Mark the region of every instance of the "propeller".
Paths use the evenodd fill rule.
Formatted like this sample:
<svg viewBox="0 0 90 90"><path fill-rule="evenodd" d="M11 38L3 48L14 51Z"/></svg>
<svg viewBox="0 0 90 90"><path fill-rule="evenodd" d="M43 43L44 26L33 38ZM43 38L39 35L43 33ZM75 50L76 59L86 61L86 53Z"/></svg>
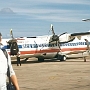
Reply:
<svg viewBox="0 0 90 90"><path fill-rule="evenodd" d="M52 37L50 38L50 42L57 41L59 40L59 36L57 35L55 35L54 29L52 23L51 25Z"/></svg>
<svg viewBox="0 0 90 90"><path fill-rule="evenodd" d="M50 42L59 41L59 37L67 33L68 32L65 32L59 35L56 35L54 31L53 25L51 23L51 27L52 35L49 41Z"/></svg>
<svg viewBox="0 0 90 90"><path fill-rule="evenodd" d="M17 40L13 37L13 33L11 28L10 31L11 40L8 41L8 43L17 42Z"/></svg>
<svg viewBox="0 0 90 90"><path fill-rule="evenodd" d="M16 54L20 51L19 50L17 43L17 38L16 40L13 36L12 28L10 31L10 34L11 38L7 43L9 44L10 48L10 55L18 55Z"/></svg>
<svg viewBox="0 0 90 90"><path fill-rule="evenodd" d="M65 32L59 35L56 35L54 31L53 25L51 23L51 27L52 35L50 38L49 43L57 43L57 44L59 48L59 50L61 50L60 47L60 42L59 37L67 33L68 32Z"/></svg>

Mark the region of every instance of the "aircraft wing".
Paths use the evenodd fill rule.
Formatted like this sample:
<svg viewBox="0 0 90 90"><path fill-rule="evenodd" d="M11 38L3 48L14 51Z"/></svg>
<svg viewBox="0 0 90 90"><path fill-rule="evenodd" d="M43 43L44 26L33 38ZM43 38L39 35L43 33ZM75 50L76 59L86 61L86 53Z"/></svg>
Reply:
<svg viewBox="0 0 90 90"><path fill-rule="evenodd" d="M80 36L89 35L90 33L90 32L82 32L80 33L72 33L71 36Z"/></svg>
<svg viewBox="0 0 90 90"><path fill-rule="evenodd" d="M72 32L71 37L77 37L80 41L81 37L81 36L90 35L90 32L83 32L79 33L73 33Z"/></svg>
<svg viewBox="0 0 90 90"><path fill-rule="evenodd" d="M69 42L74 40L76 36L80 41L81 37L81 36L90 35L90 32L81 32L79 33L75 33L67 34L67 33L62 35L59 37L60 43L64 43Z"/></svg>

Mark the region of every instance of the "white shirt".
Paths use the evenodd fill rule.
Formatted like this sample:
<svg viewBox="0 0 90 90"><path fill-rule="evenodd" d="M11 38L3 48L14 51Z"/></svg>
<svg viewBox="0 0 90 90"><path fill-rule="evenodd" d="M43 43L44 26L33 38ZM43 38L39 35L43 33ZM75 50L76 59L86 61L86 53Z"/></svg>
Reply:
<svg viewBox="0 0 90 90"><path fill-rule="evenodd" d="M8 62L7 64L7 59L2 50L0 48L0 90L6 90L6 85L7 73L7 69L9 64L10 72L10 76L15 75L15 71L14 73L11 63L11 59L8 53Z"/></svg>

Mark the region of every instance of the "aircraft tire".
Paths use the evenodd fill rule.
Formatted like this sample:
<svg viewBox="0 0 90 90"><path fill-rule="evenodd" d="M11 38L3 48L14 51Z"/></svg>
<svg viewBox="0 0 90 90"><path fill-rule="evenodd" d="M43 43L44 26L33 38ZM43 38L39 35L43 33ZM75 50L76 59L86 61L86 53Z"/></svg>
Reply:
<svg viewBox="0 0 90 90"><path fill-rule="evenodd" d="M25 63L28 59L27 57L25 60Z"/></svg>
<svg viewBox="0 0 90 90"><path fill-rule="evenodd" d="M60 61L66 61L66 56L64 55L62 55Z"/></svg>
<svg viewBox="0 0 90 90"><path fill-rule="evenodd" d="M64 55L59 55L58 58L60 61L66 61L66 56Z"/></svg>

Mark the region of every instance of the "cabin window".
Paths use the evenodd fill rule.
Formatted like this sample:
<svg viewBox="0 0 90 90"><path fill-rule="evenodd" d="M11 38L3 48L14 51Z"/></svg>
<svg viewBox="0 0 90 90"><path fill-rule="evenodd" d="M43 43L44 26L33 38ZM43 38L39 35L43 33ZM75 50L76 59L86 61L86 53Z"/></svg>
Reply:
<svg viewBox="0 0 90 90"><path fill-rule="evenodd" d="M41 44L37 45L40 47L41 47Z"/></svg>
<svg viewBox="0 0 90 90"><path fill-rule="evenodd" d="M30 48L32 48L32 44L30 44Z"/></svg>
<svg viewBox="0 0 90 90"><path fill-rule="evenodd" d="M45 44L45 47L48 47L48 44Z"/></svg>
<svg viewBox="0 0 90 90"><path fill-rule="evenodd" d="M32 44L32 48L37 48L37 44Z"/></svg>
<svg viewBox="0 0 90 90"><path fill-rule="evenodd" d="M26 47L29 48L29 44L27 44Z"/></svg>
<svg viewBox="0 0 90 90"><path fill-rule="evenodd" d="M76 43L74 43L74 46L76 46Z"/></svg>
<svg viewBox="0 0 90 90"><path fill-rule="evenodd" d="M76 47L78 44L79 43L76 43Z"/></svg>
<svg viewBox="0 0 90 90"><path fill-rule="evenodd" d="M83 42L83 45L85 45L85 42Z"/></svg>

